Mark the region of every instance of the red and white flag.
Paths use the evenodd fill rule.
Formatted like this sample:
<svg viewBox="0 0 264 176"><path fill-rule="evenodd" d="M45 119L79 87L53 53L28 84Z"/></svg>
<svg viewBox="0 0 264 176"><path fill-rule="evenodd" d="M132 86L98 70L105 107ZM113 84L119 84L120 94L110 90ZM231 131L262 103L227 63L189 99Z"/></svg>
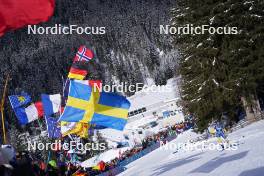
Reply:
<svg viewBox="0 0 264 176"><path fill-rule="evenodd" d="M81 61L85 62L89 62L92 58L93 60L94 55L92 51L84 46L81 46L76 54L73 62Z"/></svg>
<svg viewBox="0 0 264 176"><path fill-rule="evenodd" d="M0 0L0 36L4 35L4 33L10 30L14 30L25 26L26 25L32 25L37 24L41 22L46 22L53 14L54 9L55 5L55 0Z"/></svg>
<svg viewBox="0 0 264 176"><path fill-rule="evenodd" d="M44 112L42 102L40 101L38 102L37 102L33 104L32 104L26 108L25 109L26 116L28 121L28 123L37 119L43 117Z"/></svg>

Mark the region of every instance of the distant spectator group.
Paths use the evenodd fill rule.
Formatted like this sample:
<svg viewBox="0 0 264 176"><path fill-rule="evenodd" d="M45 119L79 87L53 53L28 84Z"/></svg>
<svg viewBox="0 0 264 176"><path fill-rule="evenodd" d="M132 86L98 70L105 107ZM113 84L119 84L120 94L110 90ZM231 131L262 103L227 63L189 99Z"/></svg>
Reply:
<svg viewBox="0 0 264 176"><path fill-rule="evenodd" d="M156 134L149 136L142 140L140 145L137 145L130 149L122 153L114 159L108 162L101 161L98 165L93 167L87 168L83 168L79 166L74 165L70 163L61 162L57 162L54 160L49 161L47 164L45 162L31 158L29 153L25 152L16 153L13 160L7 163L3 159L3 155L1 161L1 154L0 157L0 176L17 176L21 175L26 176L84 176L97 175L113 169L119 165L123 161L131 157L145 149L146 149L156 143L161 142L166 143L166 138L169 136L176 136L185 130L191 128L193 124L187 121L187 122L178 123L174 125L166 127Z"/></svg>
<svg viewBox="0 0 264 176"><path fill-rule="evenodd" d="M184 131L193 127L193 123L191 121L187 121L185 122L177 123L177 124L170 126L167 127L163 130L151 136L149 136L142 140L142 142L140 146L136 146L133 148L124 152L114 159L106 163L105 164L104 170L94 170L91 168L86 168L89 174L90 173L93 175L97 175L104 172L114 169L116 167L123 161L145 149L158 142L161 142L166 143L166 138L169 136L175 135L176 136Z"/></svg>

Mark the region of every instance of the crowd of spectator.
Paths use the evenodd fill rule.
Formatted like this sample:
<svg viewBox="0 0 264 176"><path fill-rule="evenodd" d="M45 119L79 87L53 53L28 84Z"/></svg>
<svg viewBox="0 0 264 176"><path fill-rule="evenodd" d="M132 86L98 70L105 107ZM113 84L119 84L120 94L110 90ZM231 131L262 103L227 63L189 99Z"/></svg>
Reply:
<svg viewBox="0 0 264 176"><path fill-rule="evenodd" d="M194 124L190 121L185 121L187 122L176 123L176 124L171 126L167 126L167 127L156 134L149 136L148 136L144 139L142 141L140 146L136 146L131 149L124 152L119 155L119 156L108 162L104 163L104 168L103 166L102 170L94 170L91 168L86 168L88 172L92 175L97 175L101 173L106 172L113 169L118 166L119 166L119 164L130 157L131 157L138 153L154 144L162 142L162 144L165 144L167 142L166 139L169 136L175 135L175 137L184 131L191 128L193 125Z"/></svg>
<svg viewBox="0 0 264 176"><path fill-rule="evenodd" d="M100 161L97 166L88 168L83 168L77 165L73 165L72 163L58 162L52 160L47 164L43 161L37 160L32 159L29 153L24 152L20 153L17 153L13 162L9 164L1 164L1 156L0 157L0 176L16 176L20 175L27 176L86 176L97 175L111 170L119 166L121 162L132 157L147 148L157 143L161 142L164 144L167 142L166 139L169 136L176 136L185 130L192 127L192 123L187 121L186 122L178 123L160 130L157 134L155 134L148 136L142 140L140 145L136 145L132 148L124 152L119 154L119 156L108 162Z"/></svg>

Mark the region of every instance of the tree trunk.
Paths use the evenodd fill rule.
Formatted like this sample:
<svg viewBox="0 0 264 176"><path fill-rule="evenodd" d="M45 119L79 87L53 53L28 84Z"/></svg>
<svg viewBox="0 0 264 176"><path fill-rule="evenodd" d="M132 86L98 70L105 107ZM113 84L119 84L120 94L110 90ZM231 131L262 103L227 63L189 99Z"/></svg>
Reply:
<svg viewBox="0 0 264 176"><path fill-rule="evenodd" d="M261 115L261 109L259 100L256 95L256 99L255 97L253 104L254 103L255 106L254 106L253 110L256 117L260 117Z"/></svg>
<svg viewBox="0 0 264 176"><path fill-rule="evenodd" d="M252 103L248 103L248 102L245 97L241 97L241 100L243 104L246 114L246 119L249 120L254 120L259 116L261 111L260 109L260 105L258 99L256 98L257 97L252 95L253 101L252 99Z"/></svg>

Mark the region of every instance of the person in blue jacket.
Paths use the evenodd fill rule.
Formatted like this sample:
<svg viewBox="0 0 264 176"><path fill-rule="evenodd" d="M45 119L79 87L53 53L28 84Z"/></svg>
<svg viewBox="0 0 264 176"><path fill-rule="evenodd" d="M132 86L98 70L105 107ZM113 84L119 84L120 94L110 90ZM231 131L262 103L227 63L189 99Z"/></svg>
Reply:
<svg viewBox="0 0 264 176"><path fill-rule="evenodd" d="M221 124L219 123L221 122L217 122L215 126L216 137L221 137L225 139L226 138L225 131Z"/></svg>
<svg viewBox="0 0 264 176"><path fill-rule="evenodd" d="M225 130L222 126L220 122L217 122L215 126L215 131L217 139L218 137L218 142L221 146L224 151L224 147L225 148L223 143L226 142L225 138L226 140Z"/></svg>

